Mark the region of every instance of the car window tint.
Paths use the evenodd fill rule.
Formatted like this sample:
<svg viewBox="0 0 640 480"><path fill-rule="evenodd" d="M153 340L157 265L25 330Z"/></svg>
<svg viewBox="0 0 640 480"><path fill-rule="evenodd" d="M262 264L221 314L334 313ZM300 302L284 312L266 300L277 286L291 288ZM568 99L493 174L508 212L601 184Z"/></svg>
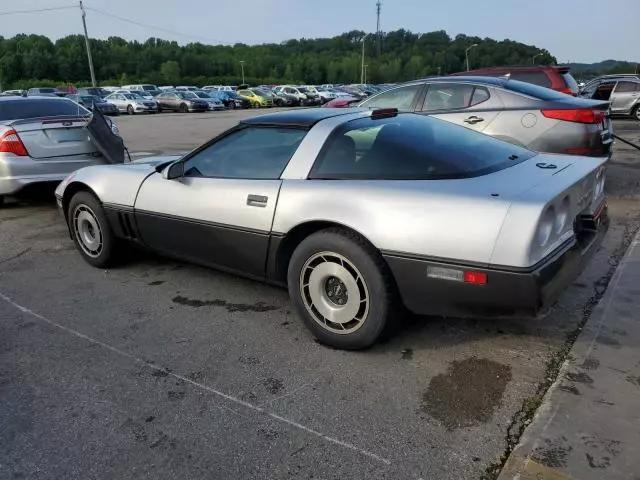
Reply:
<svg viewBox="0 0 640 480"><path fill-rule="evenodd" d="M36 99L20 98L13 100L6 100L0 101L0 121L35 118L54 116L83 116L91 113L77 103L67 99Z"/></svg>
<svg viewBox="0 0 640 480"><path fill-rule="evenodd" d="M615 89L615 92L618 93L635 92L640 84L633 82L623 81L619 81Z"/></svg>
<svg viewBox="0 0 640 480"><path fill-rule="evenodd" d="M385 119L362 118L345 123L332 133L316 160L309 177L316 179L387 179L392 180L415 179L452 179L479 176L509 167L534 156L534 152L457 125L430 117L407 114Z"/></svg>
<svg viewBox="0 0 640 480"><path fill-rule="evenodd" d="M362 102L360 106L368 108L395 108L406 111L410 110L415 97L422 87L422 84L415 84L394 89L375 96Z"/></svg>
<svg viewBox="0 0 640 480"><path fill-rule="evenodd" d="M224 178L262 179L278 179L307 132L301 129L248 127L232 133L207 147L185 162L185 176Z"/></svg>
<svg viewBox="0 0 640 480"><path fill-rule="evenodd" d="M540 86L549 88L552 84L551 80L548 75L541 71L521 72L510 72L510 77L511 79L529 83Z"/></svg>
<svg viewBox="0 0 640 480"><path fill-rule="evenodd" d="M475 87L471 101L470 106L474 106L487 101L490 97L489 91L485 88L481 87Z"/></svg>
<svg viewBox="0 0 640 480"><path fill-rule="evenodd" d="M429 85L429 88L425 97L422 108L423 111L448 110L467 108L470 104L474 89L473 85L466 84L446 83L434 83Z"/></svg>

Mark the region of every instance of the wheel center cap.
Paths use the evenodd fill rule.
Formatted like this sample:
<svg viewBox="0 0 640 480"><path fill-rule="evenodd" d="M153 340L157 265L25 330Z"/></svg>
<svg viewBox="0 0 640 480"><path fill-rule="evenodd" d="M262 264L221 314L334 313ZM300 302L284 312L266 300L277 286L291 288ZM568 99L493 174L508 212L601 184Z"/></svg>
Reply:
<svg viewBox="0 0 640 480"><path fill-rule="evenodd" d="M342 306L346 304L348 300L348 292L346 287L344 283L338 278L334 276L328 278L325 284L325 292L329 300L333 303L337 305Z"/></svg>

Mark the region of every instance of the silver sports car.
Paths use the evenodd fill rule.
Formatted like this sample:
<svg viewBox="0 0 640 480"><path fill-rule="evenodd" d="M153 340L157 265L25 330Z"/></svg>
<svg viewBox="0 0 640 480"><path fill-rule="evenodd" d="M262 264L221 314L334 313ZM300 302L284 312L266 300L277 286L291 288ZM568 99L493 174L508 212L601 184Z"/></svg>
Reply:
<svg viewBox="0 0 640 480"><path fill-rule="evenodd" d="M536 314L572 281L607 229L604 159L538 153L438 119L394 110L318 109L281 112L248 119L184 156L81 169L62 182L55 193L79 252L92 265L103 268L118 260L120 249L128 240L173 257L288 286L292 302L309 329L322 342L339 348L354 349L370 346L395 319L403 305L415 313L476 316Z"/></svg>

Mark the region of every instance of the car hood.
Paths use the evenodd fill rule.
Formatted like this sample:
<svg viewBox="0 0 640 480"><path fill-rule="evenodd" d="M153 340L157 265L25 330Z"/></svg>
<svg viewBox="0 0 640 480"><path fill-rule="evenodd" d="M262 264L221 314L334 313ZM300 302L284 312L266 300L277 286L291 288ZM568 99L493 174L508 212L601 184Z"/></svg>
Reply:
<svg viewBox="0 0 640 480"><path fill-rule="evenodd" d="M135 160L129 163L93 166L82 168L71 174L60 183L56 189L56 196L62 197L67 186L77 182L82 183L90 187L103 202L117 204L125 206L133 206L139 187L148 177L156 172L155 167L162 163L179 159L181 155L168 155L149 157Z"/></svg>

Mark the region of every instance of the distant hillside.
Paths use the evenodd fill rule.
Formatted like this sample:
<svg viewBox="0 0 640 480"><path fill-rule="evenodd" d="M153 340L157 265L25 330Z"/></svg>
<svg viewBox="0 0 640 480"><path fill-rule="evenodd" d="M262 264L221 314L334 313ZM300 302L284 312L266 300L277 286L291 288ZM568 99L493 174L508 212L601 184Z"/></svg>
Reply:
<svg viewBox="0 0 640 480"><path fill-rule="evenodd" d="M384 33L380 47L375 35L359 31L351 31L332 38L294 39L277 44L250 45L238 44L232 46L195 43L184 45L155 38L141 42L112 37L105 40L91 39L91 46L97 80L104 85L119 85L131 83L178 84L236 84L242 81L241 60L248 84L307 83L311 84L359 82L361 77L362 41L365 47L366 80L372 83L396 82L434 75L452 73L465 69L465 49L477 44L468 54L470 68L509 65L530 65L534 56L538 64L555 64L557 60L550 52L538 47L509 40L496 41L492 39L459 35L451 37L444 31L421 33L399 30ZM44 36L23 34L10 38L0 37L0 80L4 89L64 83L86 84L90 74L82 35L73 35L53 41Z"/></svg>
<svg viewBox="0 0 640 480"><path fill-rule="evenodd" d="M584 75L597 74L620 73L635 73L637 68L640 73L640 68L637 63L614 60L610 60L612 59L590 64L582 63L571 63L567 64L571 69L574 74L580 74Z"/></svg>

